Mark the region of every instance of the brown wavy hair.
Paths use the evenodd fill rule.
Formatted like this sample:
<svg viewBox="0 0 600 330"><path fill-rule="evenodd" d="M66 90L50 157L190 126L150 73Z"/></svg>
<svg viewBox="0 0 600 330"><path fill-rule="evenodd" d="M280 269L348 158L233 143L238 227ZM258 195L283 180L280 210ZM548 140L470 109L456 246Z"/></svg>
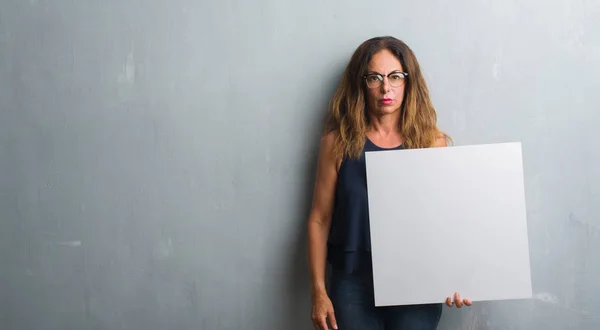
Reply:
<svg viewBox="0 0 600 330"><path fill-rule="evenodd" d="M347 66L340 83L330 101L327 115L325 121L325 133L337 132L334 151L339 160L343 157L360 158L366 138L368 124L365 84L363 77L374 54L382 50L387 49L397 57L408 76L405 85L404 97L400 110L400 130L405 148L423 148L432 147L438 137L444 137L446 141L451 142L451 138L437 128L437 114L430 98L427 86L416 57L411 49L402 41L390 36L370 38L364 42L356 49Z"/></svg>

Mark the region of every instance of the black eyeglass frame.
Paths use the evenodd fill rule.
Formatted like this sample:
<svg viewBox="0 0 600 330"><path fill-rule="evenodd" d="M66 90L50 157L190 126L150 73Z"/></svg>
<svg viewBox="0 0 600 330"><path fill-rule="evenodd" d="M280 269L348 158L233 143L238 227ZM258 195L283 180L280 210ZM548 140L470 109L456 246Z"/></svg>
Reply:
<svg viewBox="0 0 600 330"><path fill-rule="evenodd" d="M384 77L388 77L388 80L391 75L399 74L403 77L402 79L402 83L407 79L409 75L407 72L398 71L394 71L390 73L386 75L385 75L378 73L369 73L365 75L362 77L369 88L376 88L380 87L383 82L384 78ZM372 87L368 86L368 82L366 82L366 78L373 76L379 77L378 78L379 82L379 86ZM390 85L397 87L401 86L402 84L398 86L394 86L390 81Z"/></svg>

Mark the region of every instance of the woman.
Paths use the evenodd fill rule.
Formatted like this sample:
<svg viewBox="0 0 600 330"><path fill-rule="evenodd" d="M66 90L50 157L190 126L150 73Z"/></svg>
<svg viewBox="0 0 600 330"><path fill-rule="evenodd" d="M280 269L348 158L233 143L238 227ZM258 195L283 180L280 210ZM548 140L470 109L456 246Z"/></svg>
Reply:
<svg viewBox="0 0 600 330"><path fill-rule="evenodd" d="M435 330L441 316L442 303L411 306L374 307L364 151L436 147L446 146L450 138L438 129L436 123L436 113L429 97L428 90L415 55L405 43L393 37L378 37L366 41L357 48L346 69L341 82L331 101L319 152L317 173L312 207L308 222L308 255L311 277L312 317L315 329L328 330L327 322L335 329L347 330L356 329L382 330L411 329ZM446 305L460 307L473 304L467 299L461 299L459 294L455 293L452 299L447 296ZM330 288L326 289L325 277L326 261L332 266Z"/></svg>

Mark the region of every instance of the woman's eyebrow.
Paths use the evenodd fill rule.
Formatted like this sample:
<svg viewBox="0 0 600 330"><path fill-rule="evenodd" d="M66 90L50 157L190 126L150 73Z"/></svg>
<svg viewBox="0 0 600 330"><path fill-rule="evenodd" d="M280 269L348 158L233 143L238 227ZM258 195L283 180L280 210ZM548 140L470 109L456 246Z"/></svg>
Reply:
<svg viewBox="0 0 600 330"><path fill-rule="evenodd" d="M371 70L366 73L367 75L372 74L378 74L383 76L385 74L380 73L376 71ZM394 70L389 73L388 74L400 72L402 72L402 70L398 69L396 69Z"/></svg>

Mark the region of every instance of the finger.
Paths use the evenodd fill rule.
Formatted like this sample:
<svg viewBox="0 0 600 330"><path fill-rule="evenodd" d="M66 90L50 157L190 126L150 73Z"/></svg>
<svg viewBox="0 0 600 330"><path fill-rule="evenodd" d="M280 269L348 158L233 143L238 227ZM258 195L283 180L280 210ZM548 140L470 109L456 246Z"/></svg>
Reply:
<svg viewBox="0 0 600 330"><path fill-rule="evenodd" d="M447 297L446 300L446 302L445 302L448 307L452 307L452 301L450 297Z"/></svg>
<svg viewBox="0 0 600 330"><path fill-rule="evenodd" d="M466 299L463 300L465 305L468 306L472 306L472 301L468 299L464 298Z"/></svg>
<svg viewBox="0 0 600 330"><path fill-rule="evenodd" d="M319 322L320 330L329 330L327 325L326 316L321 316L319 320Z"/></svg>
<svg viewBox="0 0 600 330"><path fill-rule="evenodd" d="M463 304L462 300L460 299L460 295L457 291L455 294L455 303L457 307L458 308L462 308Z"/></svg>
<svg viewBox="0 0 600 330"><path fill-rule="evenodd" d="M331 310L328 314L329 321L333 329L336 330L338 329L337 324L333 310L332 312Z"/></svg>
<svg viewBox="0 0 600 330"><path fill-rule="evenodd" d="M322 316L318 316L314 315L312 319L313 321L313 325L315 329L316 330L321 330L326 329L328 328L323 328L323 323Z"/></svg>
<svg viewBox="0 0 600 330"><path fill-rule="evenodd" d="M313 325L315 330L321 330L323 329L320 318L321 317L315 316L312 319Z"/></svg>

